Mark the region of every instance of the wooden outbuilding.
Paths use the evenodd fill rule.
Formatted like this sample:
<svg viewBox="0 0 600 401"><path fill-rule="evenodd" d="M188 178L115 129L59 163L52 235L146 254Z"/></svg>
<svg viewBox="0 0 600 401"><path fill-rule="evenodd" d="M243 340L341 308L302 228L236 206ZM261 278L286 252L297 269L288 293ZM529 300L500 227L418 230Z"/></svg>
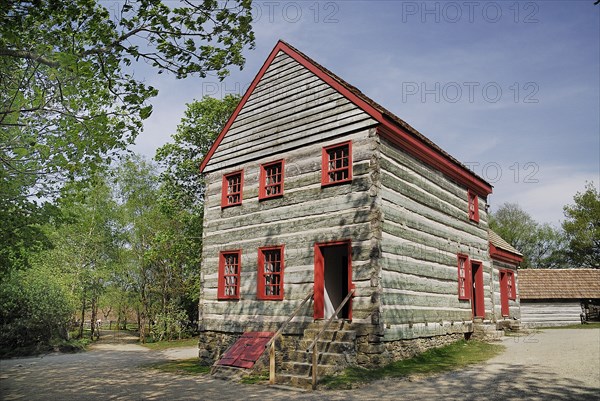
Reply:
<svg viewBox="0 0 600 401"><path fill-rule="evenodd" d="M245 332L274 333L285 324L282 342L277 342L277 363L288 375L299 377L308 373L306 350L331 316L337 321L322 335L335 343L320 344L327 357L319 356L320 370L352 364L378 365L465 337L474 331L474 325L493 325L502 317L501 284L513 280L509 294L510 318L517 302L514 270L521 254L490 237L488 230L487 198L493 187L414 128L293 47L280 40L270 54L201 165L206 184L200 312L201 331L200 358L210 364ZM499 250L490 256L490 242Z"/></svg>
<svg viewBox="0 0 600 401"><path fill-rule="evenodd" d="M526 269L519 272L521 322L524 327L547 327L577 324L583 321L600 321L600 269Z"/></svg>

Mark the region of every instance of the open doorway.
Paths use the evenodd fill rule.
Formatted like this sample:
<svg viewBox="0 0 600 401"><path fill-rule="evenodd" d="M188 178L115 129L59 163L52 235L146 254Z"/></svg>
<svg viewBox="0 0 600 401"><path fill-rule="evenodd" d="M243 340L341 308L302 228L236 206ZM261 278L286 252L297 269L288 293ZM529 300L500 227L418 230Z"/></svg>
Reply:
<svg viewBox="0 0 600 401"><path fill-rule="evenodd" d="M352 286L351 253L351 247L349 241L315 244L315 280L314 287L315 291L314 300L314 319L327 319L331 317L344 300ZM345 319L351 319L352 311L351 299L337 315L338 318Z"/></svg>

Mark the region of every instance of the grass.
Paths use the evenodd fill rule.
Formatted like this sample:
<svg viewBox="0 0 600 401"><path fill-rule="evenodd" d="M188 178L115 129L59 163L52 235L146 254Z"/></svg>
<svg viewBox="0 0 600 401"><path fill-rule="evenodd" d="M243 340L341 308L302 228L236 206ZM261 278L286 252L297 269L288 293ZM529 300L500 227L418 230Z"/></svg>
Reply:
<svg viewBox="0 0 600 401"><path fill-rule="evenodd" d="M350 367L346 369L339 375L324 377L321 383L325 388L334 389L348 389L371 381L389 378L407 377L413 375L427 375L454 370L472 364L483 362L497 355L505 348L501 345L491 344L472 340L467 342L463 340L443 347L429 350L411 359L398 361L377 369L367 369L359 367Z"/></svg>
<svg viewBox="0 0 600 401"><path fill-rule="evenodd" d="M162 350L171 348L184 347L194 347L198 346L198 337L194 337L186 339L169 341L151 342L147 342L144 344L140 344L152 350Z"/></svg>
<svg viewBox="0 0 600 401"><path fill-rule="evenodd" d="M576 324L565 326L555 326L545 327L535 328L539 330L558 329L596 329L600 328L600 322L594 322L592 323L580 324Z"/></svg>
<svg viewBox="0 0 600 401"><path fill-rule="evenodd" d="M44 343L34 344L22 347L0 348L0 358L11 358L18 357L35 356L54 352L69 353L73 353L85 351L86 347L92 342L89 338L84 338L82 339L60 340L53 340L49 343Z"/></svg>
<svg viewBox="0 0 600 401"><path fill-rule="evenodd" d="M193 358L181 360L171 361L155 363L147 366L149 368L158 370L163 372L170 373L191 375L195 375L208 374L210 371L210 366L201 366L198 362L198 358Z"/></svg>
<svg viewBox="0 0 600 401"><path fill-rule="evenodd" d="M269 379L269 373L267 372L259 372L261 373L247 375L241 378L240 382L244 384L255 384L267 382Z"/></svg>

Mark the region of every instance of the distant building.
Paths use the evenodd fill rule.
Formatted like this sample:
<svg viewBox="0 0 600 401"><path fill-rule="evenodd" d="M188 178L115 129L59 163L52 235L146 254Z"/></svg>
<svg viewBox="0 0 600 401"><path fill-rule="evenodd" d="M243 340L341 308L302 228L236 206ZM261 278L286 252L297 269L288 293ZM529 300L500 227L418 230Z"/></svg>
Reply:
<svg viewBox="0 0 600 401"><path fill-rule="evenodd" d="M581 318L591 320L597 320L600 307L600 269L526 269L519 271L519 279L521 306L521 321L523 326L528 327L559 326L581 323Z"/></svg>

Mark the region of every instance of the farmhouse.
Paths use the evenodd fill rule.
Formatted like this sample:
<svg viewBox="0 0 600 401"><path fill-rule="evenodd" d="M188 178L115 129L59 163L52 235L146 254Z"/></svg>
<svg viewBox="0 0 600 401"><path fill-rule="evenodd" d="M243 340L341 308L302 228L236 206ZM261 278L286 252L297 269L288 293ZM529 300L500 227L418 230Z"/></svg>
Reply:
<svg viewBox="0 0 600 401"><path fill-rule="evenodd" d="M523 326L530 327L555 326L577 324L583 321L600 320L600 269L528 269L520 271L520 279L521 317Z"/></svg>
<svg viewBox="0 0 600 401"><path fill-rule="evenodd" d="M244 332L244 341L225 354L221 364L250 367L274 333L283 328L276 353L278 376L292 381L309 374L311 355L324 373L349 364L378 365L469 336L478 326L495 328L497 320L517 318L516 269L521 255L488 229L487 198L492 191L491 185L402 120L293 47L280 41L270 54L201 165L206 182L200 310L200 360L210 364L223 354ZM335 323L324 328L330 319Z"/></svg>

